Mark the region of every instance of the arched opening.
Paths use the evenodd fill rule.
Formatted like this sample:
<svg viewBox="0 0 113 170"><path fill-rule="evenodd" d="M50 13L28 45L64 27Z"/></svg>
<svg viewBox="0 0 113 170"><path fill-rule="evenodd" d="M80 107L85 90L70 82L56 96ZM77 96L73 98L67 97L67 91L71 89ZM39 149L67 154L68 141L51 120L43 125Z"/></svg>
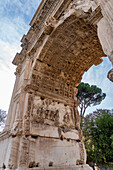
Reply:
<svg viewBox="0 0 113 170"><path fill-rule="evenodd" d="M42 49L37 59L34 69L36 72L37 68L38 68L41 73L40 67L38 66L40 62L42 66L43 64L43 69L46 73L48 69L48 71L53 73L55 77L55 80L58 76L58 79L62 78L66 82L68 87L71 83L75 87L79 84L83 74L90 68L93 64L96 65L100 64L102 61L101 57L105 56L104 55L100 43L98 39L97 33L95 29L87 20L88 14L81 11L77 12L76 12L72 10L66 17L64 15L64 19L59 21L56 25L56 27L51 34L47 39L43 45Z"/></svg>
<svg viewBox="0 0 113 170"><path fill-rule="evenodd" d="M70 9L64 16L60 18L59 22L53 18L48 21L43 34L44 38L40 48L37 49L38 43L33 47L32 52L34 51L37 56L35 60L34 60L32 73L30 79L30 83L26 87L26 89L30 94L29 100L30 102L29 106L30 110L28 111L30 115L30 134L41 137L36 141L39 142L40 149L38 149L39 154L41 158L37 158L37 162L42 163L41 156L44 160L48 154L47 150L50 150L49 158L50 156L50 161L52 161L54 166L59 166L60 163L69 166L69 161L73 165L82 165L86 163L86 156L83 141L82 134L80 128L80 119L79 114L77 108L79 103L77 101L76 96L77 92L77 88L76 88L81 81L83 74L93 65L97 65L104 61L100 58L104 56L104 54L98 38L96 28L92 25L88 19L90 13L86 13L81 10L77 10ZM56 140L59 140L58 144L58 148L63 145L63 150L62 154L64 154L62 160L57 160L55 155L54 157L51 153L57 152L58 158L60 157L60 149L56 150L53 146L56 146ZM48 143L53 144L52 148L45 148L46 155L41 153L43 142L47 147ZM68 150L67 143L72 149L73 150ZM45 138L49 138L49 140ZM78 151L76 150L78 147Z"/></svg>
<svg viewBox="0 0 113 170"><path fill-rule="evenodd" d="M37 57L32 73L31 83L29 86L37 91L44 94L46 96L51 96L58 99L63 100L66 105L71 104L73 108L78 106L76 98L77 91L76 87L80 82L84 73L93 65L97 65L104 61L100 58L104 56L102 48L98 39L97 33L95 28L88 21L88 13L85 13L81 10L77 11L73 10L69 10L71 11L59 21L53 31L47 35L42 47L41 51ZM78 112L74 116L77 117ZM79 121L77 120L76 124Z"/></svg>

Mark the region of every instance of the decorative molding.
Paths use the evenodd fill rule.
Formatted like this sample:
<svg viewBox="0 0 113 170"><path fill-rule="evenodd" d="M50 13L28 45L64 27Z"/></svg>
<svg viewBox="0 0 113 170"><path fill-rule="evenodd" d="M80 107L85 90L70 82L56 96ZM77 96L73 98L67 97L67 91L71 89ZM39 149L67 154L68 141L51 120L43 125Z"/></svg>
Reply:
<svg viewBox="0 0 113 170"><path fill-rule="evenodd" d="M52 16L45 22L45 24L44 33L48 35L50 35L53 30L55 27L58 21Z"/></svg>
<svg viewBox="0 0 113 170"><path fill-rule="evenodd" d="M0 133L0 141L4 140L10 137L10 130L6 130Z"/></svg>
<svg viewBox="0 0 113 170"><path fill-rule="evenodd" d="M20 64L19 63L16 69L15 75L19 75L20 76L22 69L22 65Z"/></svg>
<svg viewBox="0 0 113 170"><path fill-rule="evenodd" d="M95 11L92 12L90 16L89 18L88 16L88 22L93 25L97 25L99 21L103 18L102 11L99 5L95 10Z"/></svg>
<svg viewBox="0 0 113 170"><path fill-rule="evenodd" d="M22 55L22 53L17 53L13 61L11 62L15 65L18 65L22 63L26 57L25 55Z"/></svg>

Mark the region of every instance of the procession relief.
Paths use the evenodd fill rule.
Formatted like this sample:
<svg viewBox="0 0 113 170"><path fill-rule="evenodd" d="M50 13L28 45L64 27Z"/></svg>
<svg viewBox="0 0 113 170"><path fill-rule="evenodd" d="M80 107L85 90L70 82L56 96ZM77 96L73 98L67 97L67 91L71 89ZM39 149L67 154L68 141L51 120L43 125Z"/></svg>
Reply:
<svg viewBox="0 0 113 170"><path fill-rule="evenodd" d="M30 119L32 123L33 122L42 123L51 125L62 126L74 127L75 126L73 108L69 108L71 107L65 105L62 103L56 102L51 99L45 99L41 97L35 97L33 104L31 115Z"/></svg>

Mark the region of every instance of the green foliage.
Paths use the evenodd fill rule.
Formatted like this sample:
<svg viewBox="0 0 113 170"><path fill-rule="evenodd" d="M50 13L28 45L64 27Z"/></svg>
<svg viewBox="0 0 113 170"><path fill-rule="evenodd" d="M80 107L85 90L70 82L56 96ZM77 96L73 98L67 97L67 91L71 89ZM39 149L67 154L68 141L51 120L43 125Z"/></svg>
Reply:
<svg viewBox="0 0 113 170"><path fill-rule="evenodd" d="M83 133L85 137L85 145L89 161L90 160L92 160L97 163L101 163L112 162L113 160L113 109L112 111L108 110L97 110L91 114L87 115L83 118Z"/></svg>
<svg viewBox="0 0 113 170"><path fill-rule="evenodd" d="M91 86L87 83L85 83L81 82L77 88L78 88L78 91L77 98L79 102L80 100L81 104L79 105L80 109L80 115L81 117L84 116L86 109L91 106L99 105L102 101L103 100L105 99L106 95L106 94L102 92L102 90L95 85L91 85Z"/></svg>
<svg viewBox="0 0 113 170"><path fill-rule="evenodd" d="M110 138L112 142L111 143L112 149L113 147L113 133Z"/></svg>

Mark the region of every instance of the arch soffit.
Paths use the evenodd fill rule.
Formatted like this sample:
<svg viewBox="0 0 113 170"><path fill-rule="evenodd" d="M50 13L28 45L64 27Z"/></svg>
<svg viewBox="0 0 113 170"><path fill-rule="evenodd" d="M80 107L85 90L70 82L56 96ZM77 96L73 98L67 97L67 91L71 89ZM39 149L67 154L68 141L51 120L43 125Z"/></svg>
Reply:
<svg viewBox="0 0 113 170"><path fill-rule="evenodd" d="M58 84L56 89L60 89L59 80L61 84L65 84L71 88L69 89L72 89L77 86L80 82L85 71L86 72L93 64L97 65L104 61L100 58L104 56L104 54L102 48L99 41L95 27L91 25L88 21L88 19L89 13L86 13L81 10L71 10L62 18L61 18L50 35L47 35L46 41L43 44L41 51L37 58L35 65L33 69L32 79L32 83L39 85L39 79L41 80L41 84L44 84L45 81L47 86L48 83L46 82L48 78L53 80L53 83L55 80L55 84ZM36 78L38 74L39 75L38 78ZM49 82L51 82L50 79ZM54 82L53 85L54 87Z"/></svg>

